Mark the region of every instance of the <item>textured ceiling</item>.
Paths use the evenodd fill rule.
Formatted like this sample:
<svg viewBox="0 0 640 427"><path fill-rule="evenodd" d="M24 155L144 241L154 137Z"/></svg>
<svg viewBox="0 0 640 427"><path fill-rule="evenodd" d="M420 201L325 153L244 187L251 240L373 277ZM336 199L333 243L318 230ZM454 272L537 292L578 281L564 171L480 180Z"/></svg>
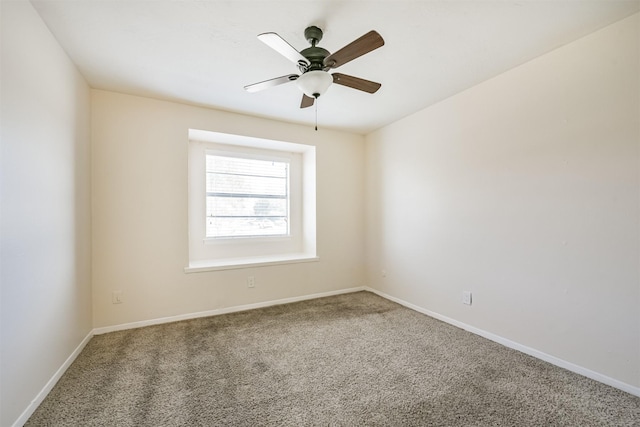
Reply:
<svg viewBox="0 0 640 427"><path fill-rule="evenodd" d="M341 67L337 71L382 83L382 88L374 95L333 84L318 103L319 126L366 133L388 124L636 12L640 9L640 1L595 0L443 1L325 1L315 0L275 1L215 0L211 1L149 0L31 0L34 6L92 87L171 100L297 123L312 124L316 115L313 108L299 109L301 94L293 82L257 93L245 92L243 85L297 72L296 66L255 38L261 32L277 32L299 51L308 46L303 34L308 25L317 25L325 31L319 46L333 52L372 29L378 30L386 45Z"/></svg>

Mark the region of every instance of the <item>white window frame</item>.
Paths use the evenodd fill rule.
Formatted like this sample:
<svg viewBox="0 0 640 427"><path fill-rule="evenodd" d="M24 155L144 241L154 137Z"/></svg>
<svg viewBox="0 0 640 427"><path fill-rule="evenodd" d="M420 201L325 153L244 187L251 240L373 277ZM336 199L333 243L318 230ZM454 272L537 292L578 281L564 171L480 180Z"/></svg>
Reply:
<svg viewBox="0 0 640 427"><path fill-rule="evenodd" d="M314 261L318 259L316 252L316 214L315 147L309 145L227 134L216 132L190 129L188 148L188 196L189 262L185 269L186 273L288 263ZM216 238L206 237L206 169L205 165L207 153L217 153L238 157L268 159L287 159L290 163L290 233L286 236L271 236Z"/></svg>
<svg viewBox="0 0 640 427"><path fill-rule="evenodd" d="M209 148L205 148L205 157L209 155L241 159L262 160L280 162L288 164L287 190L287 211L288 229L286 234L267 236L206 236L206 228L205 231L205 243L214 244L226 239L254 239L263 240L268 237L273 238L291 239L301 237L300 227L301 209L300 203L302 199L301 190L301 162L299 153L286 153L282 152L274 153L270 150L269 151L253 149L249 149L244 147L234 149L233 146L227 146L219 144L208 144ZM196 234L203 234L199 230Z"/></svg>

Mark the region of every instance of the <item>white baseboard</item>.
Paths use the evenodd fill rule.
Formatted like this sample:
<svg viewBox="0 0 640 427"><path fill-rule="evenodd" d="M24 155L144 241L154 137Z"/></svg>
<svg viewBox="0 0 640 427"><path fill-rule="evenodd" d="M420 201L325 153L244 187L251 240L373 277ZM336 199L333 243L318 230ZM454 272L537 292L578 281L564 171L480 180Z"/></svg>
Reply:
<svg viewBox="0 0 640 427"><path fill-rule="evenodd" d="M364 290L369 291L413 310L429 316L465 330L526 354L581 375L621 390L636 396L640 397L640 388L623 382L591 370L564 360L497 335L472 326L440 314L415 305L372 288L364 287Z"/></svg>
<svg viewBox="0 0 640 427"><path fill-rule="evenodd" d="M365 290L365 287L356 287L346 289L293 297L244 305L230 307L167 317L153 319L111 326L96 328L93 331L94 335L98 335L118 331L179 321L212 316L261 308L320 298L324 297L356 292Z"/></svg>
<svg viewBox="0 0 640 427"><path fill-rule="evenodd" d="M45 385L13 424L12 427L20 427L24 425L53 388L69 367L75 360L93 336L93 331L90 331L86 336Z"/></svg>

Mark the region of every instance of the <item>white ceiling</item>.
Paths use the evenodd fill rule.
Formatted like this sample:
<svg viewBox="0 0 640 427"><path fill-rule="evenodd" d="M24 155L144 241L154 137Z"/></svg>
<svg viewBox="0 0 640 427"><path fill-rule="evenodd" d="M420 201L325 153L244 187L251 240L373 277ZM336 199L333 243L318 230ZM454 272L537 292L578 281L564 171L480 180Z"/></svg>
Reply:
<svg viewBox="0 0 640 427"><path fill-rule="evenodd" d="M257 93L244 92L245 85L296 72L296 66L255 38L261 32L277 32L298 50L309 47L303 35L306 26L316 25L324 30L324 39L318 44L332 53L372 29L378 30L386 45L341 67L337 71L382 83L382 88L373 95L334 84L318 102L318 125L360 133L367 133L435 103L640 10L640 1L598 0L439 1L361 0L328 1L322 0L258 1L236 0L31 0L34 6L92 87L176 101L310 125L314 122L314 108L299 109L301 94L295 84L287 84Z"/></svg>

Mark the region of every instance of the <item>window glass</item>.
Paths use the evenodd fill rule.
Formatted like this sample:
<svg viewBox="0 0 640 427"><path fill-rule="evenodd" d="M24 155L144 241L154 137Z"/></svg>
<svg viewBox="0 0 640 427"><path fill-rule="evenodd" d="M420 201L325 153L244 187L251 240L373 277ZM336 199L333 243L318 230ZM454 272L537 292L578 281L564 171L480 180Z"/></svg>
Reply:
<svg viewBox="0 0 640 427"><path fill-rule="evenodd" d="M216 155L206 155L206 237L221 238L237 237L280 236L289 235L289 162L262 160Z"/></svg>

